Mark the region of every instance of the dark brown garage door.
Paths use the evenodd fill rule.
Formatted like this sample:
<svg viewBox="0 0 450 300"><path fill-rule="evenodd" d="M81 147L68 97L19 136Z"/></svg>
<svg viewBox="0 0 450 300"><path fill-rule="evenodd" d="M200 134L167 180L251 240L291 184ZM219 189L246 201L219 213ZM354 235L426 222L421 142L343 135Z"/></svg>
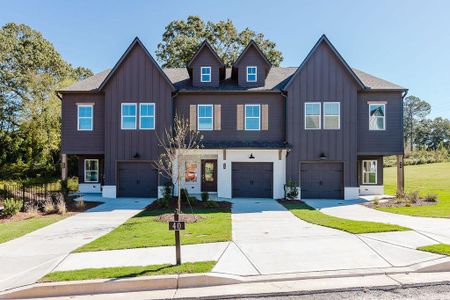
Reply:
<svg viewBox="0 0 450 300"><path fill-rule="evenodd" d="M301 197L306 199L309 198L321 199L323 198L328 199L332 198L337 199L343 198L343 170L342 163L301 163L300 185L301 187Z"/></svg>
<svg viewBox="0 0 450 300"><path fill-rule="evenodd" d="M120 162L118 165L118 195L121 197L157 197L158 175L156 170L151 163L133 162Z"/></svg>
<svg viewBox="0 0 450 300"><path fill-rule="evenodd" d="M250 163L232 162L232 196L235 197L264 198L273 198L273 163Z"/></svg>

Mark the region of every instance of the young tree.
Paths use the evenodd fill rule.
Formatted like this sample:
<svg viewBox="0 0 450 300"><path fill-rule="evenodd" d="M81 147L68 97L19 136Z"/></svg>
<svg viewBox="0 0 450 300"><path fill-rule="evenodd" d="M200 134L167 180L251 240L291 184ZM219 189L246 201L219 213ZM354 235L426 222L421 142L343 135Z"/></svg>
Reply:
<svg viewBox="0 0 450 300"><path fill-rule="evenodd" d="M243 31L238 31L231 20L213 22L209 20L206 24L199 16L190 16L185 20L176 20L171 22L167 25L163 34L162 42L158 46L156 53L157 58L165 68L174 67L185 67L196 51L201 43L206 40L213 46L227 67L229 67L234 63L245 46L253 39L274 66L279 66L284 57L278 49L277 51L275 42L264 38L264 34L256 32L246 27Z"/></svg>
<svg viewBox="0 0 450 300"><path fill-rule="evenodd" d="M412 95L405 98L403 106L403 111L404 133L404 137L405 145L409 139L410 145L410 150L413 151L414 137L414 131L417 124L422 120L430 113L431 109L430 104L423 100L415 96Z"/></svg>
<svg viewBox="0 0 450 300"><path fill-rule="evenodd" d="M189 121L181 116L177 113L174 118L173 127L170 127L164 131L164 135L161 139L158 135L159 145L161 149L161 153L159 159L155 162L156 166L164 177L166 177L169 181L173 181L175 169L177 171L176 182L178 189L178 212L181 212L181 179L182 179L180 158L189 150L201 149L203 137L198 131L192 131L190 128Z"/></svg>

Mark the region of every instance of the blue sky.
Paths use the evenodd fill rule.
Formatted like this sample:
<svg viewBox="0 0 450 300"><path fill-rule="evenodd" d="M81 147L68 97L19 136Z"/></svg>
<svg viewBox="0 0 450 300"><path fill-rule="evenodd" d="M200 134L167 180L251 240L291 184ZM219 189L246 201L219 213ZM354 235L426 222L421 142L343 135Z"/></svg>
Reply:
<svg viewBox="0 0 450 300"><path fill-rule="evenodd" d="M230 18L240 30L249 27L275 41L284 56L283 66L298 66L320 36L324 32L351 66L409 88L409 94L416 95L432 104L432 116L450 117L450 1L376 0L367 1L355 0L325 1L321 0L301 1L246 1L242 0L210 1L132 1L104 1L86 0L74 1L60 0L20 1L0 0L0 25L10 22L25 23L42 32L45 37L50 40L66 60L72 64L88 67L97 72L113 66L135 36L139 36L149 50L153 53L167 24L172 20L185 18L189 15L198 15L207 20L215 21Z"/></svg>

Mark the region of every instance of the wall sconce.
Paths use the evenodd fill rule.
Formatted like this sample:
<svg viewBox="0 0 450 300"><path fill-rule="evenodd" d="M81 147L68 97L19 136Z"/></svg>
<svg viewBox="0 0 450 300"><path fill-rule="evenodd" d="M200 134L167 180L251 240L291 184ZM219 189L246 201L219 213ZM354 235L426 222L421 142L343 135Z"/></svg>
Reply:
<svg viewBox="0 0 450 300"><path fill-rule="evenodd" d="M322 152L320 155L320 159L323 160L327 159L327 156Z"/></svg>
<svg viewBox="0 0 450 300"><path fill-rule="evenodd" d="M223 169L226 169L226 163L223 163Z"/></svg>
<svg viewBox="0 0 450 300"><path fill-rule="evenodd" d="M137 151L133 157L137 159L141 156L139 154Z"/></svg>
<svg viewBox="0 0 450 300"><path fill-rule="evenodd" d="M255 156L254 158L253 153L251 153L249 157L249 159L255 159Z"/></svg>

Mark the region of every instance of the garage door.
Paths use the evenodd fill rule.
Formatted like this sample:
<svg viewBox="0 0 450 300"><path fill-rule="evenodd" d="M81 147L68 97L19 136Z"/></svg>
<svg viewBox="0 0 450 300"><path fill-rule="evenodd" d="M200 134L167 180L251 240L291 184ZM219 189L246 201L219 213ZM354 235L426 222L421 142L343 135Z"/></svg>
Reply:
<svg viewBox="0 0 450 300"><path fill-rule="evenodd" d="M265 198L273 198L273 163L250 163L232 162L232 197Z"/></svg>
<svg viewBox="0 0 450 300"><path fill-rule="evenodd" d="M118 165L118 195L121 197L157 197L158 173L151 163L131 162L120 162Z"/></svg>
<svg viewBox="0 0 450 300"><path fill-rule="evenodd" d="M338 199L343 198L343 170L342 163L301 163L301 170L300 178L301 186L301 197L304 198L316 198L314 199L331 198Z"/></svg>

